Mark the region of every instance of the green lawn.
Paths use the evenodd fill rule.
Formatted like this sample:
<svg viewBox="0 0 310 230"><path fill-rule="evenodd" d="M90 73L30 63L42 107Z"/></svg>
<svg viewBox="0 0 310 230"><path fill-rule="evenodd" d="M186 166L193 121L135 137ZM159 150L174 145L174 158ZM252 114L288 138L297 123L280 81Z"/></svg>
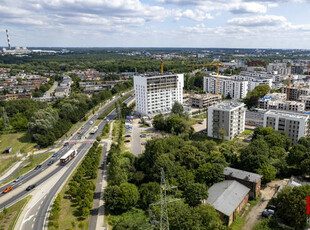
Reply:
<svg viewBox="0 0 310 230"><path fill-rule="evenodd" d="M6 148L11 147L12 147L12 152L9 154L11 155L15 154L20 151L26 153L31 151L36 144L36 143L31 142L30 136L28 134L24 133L12 133L14 134L9 134L1 135L0 149L0 153L2 153Z"/></svg>
<svg viewBox="0 0 310 230"><path fill-rule="evenodd" d="M1 175L3 171L4 172L12 165L20 159L21 158L15 157L12 156L12 157L5 159L1 159L0 162L0 171Z"/></svg>
<svg viewBox="0 0 310 230"><path fill-rule="evenodd" d="M13 229L15 222L15 221L19 216L26 204L31 198L31 196L27 196L27 197L20 201L8 208L4 211L0 213L0 230L9 230Z"/></svg>
<svg viewBox="0 0 310 230"><path fill-rule="evenodd" d="M31 160L27 160L24 162L22 163L25 163L30 162L22 168L12 177L8 180L2 183L3 184L5 184L11 181L17 177L26 173L35 168L35 167L43 162L51 156L54 152L50 152L36 158L34 158Z"/></svg>
<svg viewBox="0 0 310 230"><path fill-rule="evenodd" d="M192 117L198 119L203 119L207 118L207 113L201 113L203 114L195 115Z"/></svg>
<svg viewBox="0 0 310 230"><path fill-rule="evenodd" d="M99 126L99 124L103 121L99 119L97 120L96 121L93 126Z"/></svg>

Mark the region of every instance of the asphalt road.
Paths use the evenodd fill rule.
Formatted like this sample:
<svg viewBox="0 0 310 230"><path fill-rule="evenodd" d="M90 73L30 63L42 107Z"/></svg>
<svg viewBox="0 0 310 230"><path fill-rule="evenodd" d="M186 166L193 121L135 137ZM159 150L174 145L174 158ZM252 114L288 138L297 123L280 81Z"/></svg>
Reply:
<svg viewBox="0 0 310 230"><path fill-rule="evenodd" d="M78 149L78 154L76 158L72 162L68 163L70 166L69 168L57 183L53 186L40 206L40 210L32 209L37 213L39 213L36 218L32 226L26 226L31 228L25 228L28 229L43 229L44 220L50 204L53 198L56 194L58 190L63 183L67 178L80 160L88 150L91 146L91 140L90 143L83 143ZM68 151L75 145L74 140L80 140L80 134L75 134L71 139L68 146L63 147L56 153L58 153L57 157L53 158L58 167L51 172L47 175L35 183L37 186L41 184L56 174L59 170L63 168L59 163L59 158L63 155ZM12 182L0 188L0 191L3 191L6 187L11 186L15 189L21 186L30 180L34 178L49 167L48 165L49 159L37 170L33 170L24 175L22 179L16 183ZM8 199L0 204L0 211L5 207L10 206L26 196L31 192L25 190L13 196ZM89 123L91 121L95 122L100 114L105 111L111 105L116 102L114 100L102 109L85 124L82 135L87 133L91 128L94 125ZM87 137L86 136L86 141L91 139L95 139L101 132L103 128L107 122L107 118L100 123L100 124L96 133ZM115 109L108 117L109 120L115 119L116 115ZM0 193L0 200L2 196L10 196L10 191L6 194ZM127 103L134 99L134 97L130 97L124 102ZM128 93L132 93L132 91Z"/></svg>

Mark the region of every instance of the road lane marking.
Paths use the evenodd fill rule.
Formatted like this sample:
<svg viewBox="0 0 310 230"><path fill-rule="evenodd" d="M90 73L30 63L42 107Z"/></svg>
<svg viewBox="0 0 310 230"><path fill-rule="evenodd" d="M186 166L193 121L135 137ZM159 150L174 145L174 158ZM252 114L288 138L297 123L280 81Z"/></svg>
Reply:
<svg viewBox="0 0 310 230"><path fill-rule="evenodd" d="M34 217L36 215L32 215L30 216L24 220L23 220L22 224L28 221Z"/></svg>

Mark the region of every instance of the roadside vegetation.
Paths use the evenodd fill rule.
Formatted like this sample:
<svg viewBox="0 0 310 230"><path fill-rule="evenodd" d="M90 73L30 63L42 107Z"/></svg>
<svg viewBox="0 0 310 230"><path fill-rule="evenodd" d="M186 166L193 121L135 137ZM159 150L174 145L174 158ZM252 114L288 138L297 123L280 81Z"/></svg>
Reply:
<svg viewBox="0 0 310 230"><path fill-rule="evenodd" d="M77 228L82 229L88 229L90 218L90 214L92 207L96 181L98 174L100 159L102 152L102 146L99 146L98 142L95 142L86 155L82 162L78 167L74 173L55 200L53 206L51 215L49 221L48 228L53 230L54 229L73 229Z"/></svg>
<svg viewBox="0 0 310 230"><path fill-rule="evenodd" d="M0 211L0 230L13 230L13 229L15 226L15 222L19 216L25 206L31 198L31 196L28 196L16 203L10 207L9 208L5 208L1 213Z"/></svg>

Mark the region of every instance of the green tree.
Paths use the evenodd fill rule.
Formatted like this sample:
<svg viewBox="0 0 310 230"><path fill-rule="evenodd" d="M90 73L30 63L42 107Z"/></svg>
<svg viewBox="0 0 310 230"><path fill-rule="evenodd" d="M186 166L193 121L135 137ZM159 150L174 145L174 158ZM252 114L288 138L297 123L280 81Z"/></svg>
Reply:
<svg viewBox="0 0 310 230"><path fill-rule="evenodd" d="M255 89L249 92L248 93L244 100L244 102L247 106L249 108L253 107L257 107L258 103L258 100L264 96L269 92L270 88L268 85L260 85L256 87L255 88Z"/></svg>
<svg viewBox="0 0 310 230"><path fill-rule="evenodd" d="M257 168L257 173L263 175L262 180L263 183L267 183L275 179L277 172L276 168L274 166L267 164L263 164L258 170Z"/></svg>
<svg viewBox="0 0 310 230"><path fill-rule="evenodd" d="M172 114L179 115L179 116L183 116L184 114L184 109L182 104L176 101L175 101L173 105L171 110Z"/></svg>
<svg viewBox="0 0 310 230"><path fill-rule="evenodd" d="M159 195L160 189L160 185L156 182L150 182L141 185L139 190L140 196L140 202L143 209L147 209L149 205L150 204L154 202L160 198L160 193Z"/></svg>
<svg viewBox="0 0 310 230"><path fill-rule="evenodd" d="M191 207L195 206L201 203L201 201L208 198L208 190L205 184L193 183L195 184L190 184L190 185L186 187L183 195L185 199L185 202L189 204Z"/></svg>

